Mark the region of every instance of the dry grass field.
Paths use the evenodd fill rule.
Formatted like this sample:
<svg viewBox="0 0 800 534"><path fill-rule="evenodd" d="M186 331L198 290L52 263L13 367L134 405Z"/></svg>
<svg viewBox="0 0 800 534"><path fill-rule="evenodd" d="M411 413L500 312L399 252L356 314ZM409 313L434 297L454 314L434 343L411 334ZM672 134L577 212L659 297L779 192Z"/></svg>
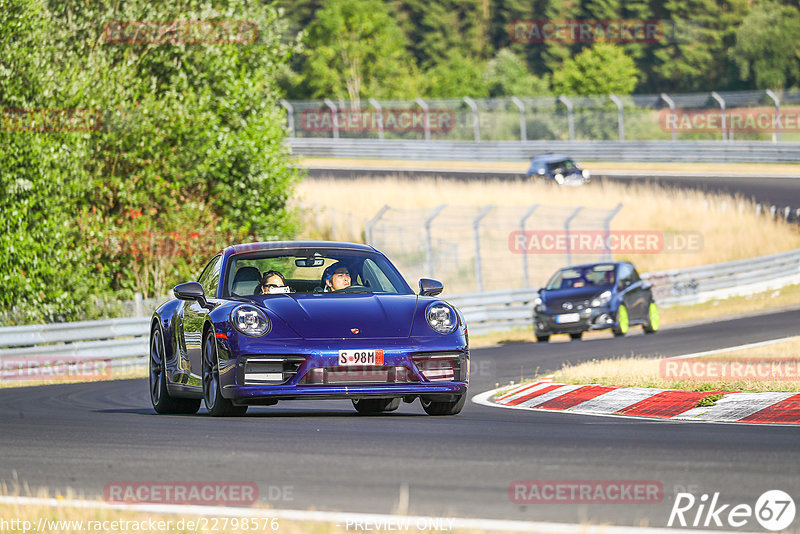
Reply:
<svg viewBox="0 0 800 534"><path fill-rule="evenodd" d="M653 359L634 356L587 362L576 365L566 365L553 376L554 382L572 384L599 384L621 386L688 390L693 391L745 391L754 392L775 391L800 392L800 357L800 336L777 343L744 349L716 353L683 360Z"/></svg>
<svg viewBox="0 0 800 534"><path fill-rule="evenodd" d="M614 259L633 260L641 272L687 267L752 257L800 248L800 228L757 213L754 204L741 198L639 184L595 183L580 187L559 187L551 184L516 181L496 181L474 182L441 179L415 180L377 178L352 180L324 179L307 179L298 186L295 203L305 214L300 237L363 241L363 225L386 205L409 214L404 221L411 228L420 228L425 214L439 204L446 203L450 206L477 207L495 204L495 212L519 213L536 203L567 208L581 206L610 210L622 202L622 209L611 222L611 231L651 231L699 233L702 237L702 249L696 252L631 254L617 255ZM562 228L555 221L544 229L533 222L525 226L529 230ZM499 240L519 227L507 225ZM463 239L467 248L472 237L468 226ZM446 210L436 223L446 224Z"/></svg>

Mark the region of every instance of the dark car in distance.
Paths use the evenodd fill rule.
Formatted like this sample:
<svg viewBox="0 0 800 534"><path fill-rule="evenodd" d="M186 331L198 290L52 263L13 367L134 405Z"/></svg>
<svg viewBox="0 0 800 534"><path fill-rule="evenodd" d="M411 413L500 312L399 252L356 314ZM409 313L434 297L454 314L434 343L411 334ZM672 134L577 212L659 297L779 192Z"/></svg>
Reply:
<svg viewBox="0 0 800 534"><path fill-rule="evenodd" d="M582 185L589 182L591 178L589 171L584 170L569 157L565 155L557 154L548 154L535 157L531 160L531 164L526 174L526 178L537 177L544 178L555 182L560 185Z"/></svg>
<svg viewBox="0 0 800 534"><path fill-rule="evenodd" d="M629 262L606 262L565 267L557 271L540 291L534 303L534 331L538 341L547 342L552 334L569 334L572 339L580 339L583 333L591 330L612 329L615 336L624 336L632 325L641 325L646 333L655 333L659 327L659 315L650 286L641 279L634 266Z"/></svg>
<svg viewBox="0 0 800 534"><path fill-rule="evenodd" d="M456 415L465 403L468 385L469 355L466 324L460 312L438 296L444 288L440 282L421 278L417 295L386 256L370 246L352 243L305 241L238 244L226 248L210 260L196 282L187 282L174 287L175 298L156 309L151 321L149 374L151 400L156 413L196 413L202 400L211 416L242 416L249 406L270 405L286 400L348 399L359 413L381 413L397 409L401 402L419 401L429 415Z"/></svg>

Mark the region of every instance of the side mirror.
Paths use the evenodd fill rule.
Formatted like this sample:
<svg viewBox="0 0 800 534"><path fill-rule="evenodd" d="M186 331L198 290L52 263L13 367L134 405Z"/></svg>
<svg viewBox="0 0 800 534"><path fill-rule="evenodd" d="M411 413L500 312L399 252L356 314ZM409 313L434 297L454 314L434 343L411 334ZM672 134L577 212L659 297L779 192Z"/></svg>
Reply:
<svg viewBox="0 0 800 534"><path fill-rule="evenodd" d="M422 296L435 296L440 294L443 290L443 284L439 281L425 278L421 278L419 281L420 292L418 293Z"/></svg>
<svg viewBox="0 0 800 534"><path fill-rule="evenodd" d="M193 300L198 302L202 308L212 309L213 307L209 306L202 287L198 282L188 282L177 285L173 288L173 292L176 298L183 300Z"/></svg>

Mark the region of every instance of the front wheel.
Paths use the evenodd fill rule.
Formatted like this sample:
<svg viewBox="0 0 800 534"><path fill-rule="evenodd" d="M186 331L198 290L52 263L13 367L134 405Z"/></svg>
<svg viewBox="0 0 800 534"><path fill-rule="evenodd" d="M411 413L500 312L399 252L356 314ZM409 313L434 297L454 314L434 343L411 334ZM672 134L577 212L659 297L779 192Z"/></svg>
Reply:
<svg viewBox="0 0 800 534"><path fill-rule="evenodd" d="M650 302L648 310L648 314L646 322L643 324L643 328L644 332L648 334L652 334L658 331L659 327L659 313L657 307L654 302Z"/></svg>
<svg viewBox="0 0 800 534"><path fill-rule="evenodd" d="M538 335L537 333L536 338L537 342L545 343L549 342L550 336L551 335Z"/></svg>
<svg viewBox="0 0 800 534"><path fill-rule="evenodd" d="M167 379L163 336L160 326L155 326L151 333L149 367L149 386L152 405L158 414L194 414L200 409L200 399L188 399L172 397L167 388Z"/></svg>
<svg viewBox="0 0 800 534"><path fill-rule="evenodd" d="M231 400L224 398L221 393L219 375L219 365L215 339L213 333L209 333L205 339L203 351L203 372L202 376L203 394L203 399L206 407L210 415L215 417L226 416L237 416L244 415L247 410L248 406L237 406L233 404Z"/></svg>
<svg viewBox="0 0 800 534"><path fill-rule="evenodd" d="M401 398L379 398L377 399L352 399L353 407L360 413L369 414L373 414L393 411L399 408Z"/></svg>
<svg viewBox="0 0 800 534"><path fill-rule="evenodd" d="M619 337L623 336L628 332L629 328L629 317L627 309L622 303L617 310L617 321L615 325L612 330L615 336Z"/></svg>
<svg viewBox="0 0 800 534"><path fill-rule="evenodd" d="M452 401L433 401L420 396L420 400L423 408L428 415L436 416L443 415L455 415L459 413L465 404L466 394L456 396L456 399Z"/></svg>
<svg viewBox="0 0 800 534"><path fill-rule="evenodd" d="M581 340L582 336L582 332L578 332L580 333L569 333L571 340Z"/></svg>

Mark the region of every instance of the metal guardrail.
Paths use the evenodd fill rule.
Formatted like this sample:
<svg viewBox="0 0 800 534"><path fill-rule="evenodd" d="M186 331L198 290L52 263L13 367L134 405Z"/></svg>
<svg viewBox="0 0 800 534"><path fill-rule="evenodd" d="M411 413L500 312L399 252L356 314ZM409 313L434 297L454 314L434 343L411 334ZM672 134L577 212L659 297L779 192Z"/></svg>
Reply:
<svg viewBox="0 0 800 534"><path fill-rule="evenodd" d="M775 143L764 141L738 141L734 142L706 141L496 141L474 142L470 141L357 139L293 138L287 141L295 155L314 157L420 160L518 161L527 161L534 155L553 152L564 152L577 159L594 161L683 162L754 162L771 163L782 162L795 163L800 161L800 143L789 142Z"/></svg>
<svg viewBox="0 0 800 534"><path fill-rule="evenodd" d="M702 303L711 300L751 294L800 283L800 249L756 258L708 265L694 268L661 271L642 274L642 279L651 284L657 304L662 307ZM537 295L537 289L511 290L463 294L448 296L446 300L459 308L465 317L470 333L477 335L518 328L531 327L533 302Z"/></svg>
<svg viewBox="0 0 800 534"><path fill-rule="evenodd" d="M33 367L40 361L50 365L54 359L107 360L139 364L145 361L148 351L149 318L134 318L0 328L0 367L4 358L23 359ZM713 299L750 294L800 283L800 249L792 251L754 258L683 269L644 273L641 278L651 284L657 302L661 307L699 303ZM533 302L538 294L536 289L517 289L446 295L446 300L459 308L465 316L471 334L475 335L531 326Z"/></svg>

